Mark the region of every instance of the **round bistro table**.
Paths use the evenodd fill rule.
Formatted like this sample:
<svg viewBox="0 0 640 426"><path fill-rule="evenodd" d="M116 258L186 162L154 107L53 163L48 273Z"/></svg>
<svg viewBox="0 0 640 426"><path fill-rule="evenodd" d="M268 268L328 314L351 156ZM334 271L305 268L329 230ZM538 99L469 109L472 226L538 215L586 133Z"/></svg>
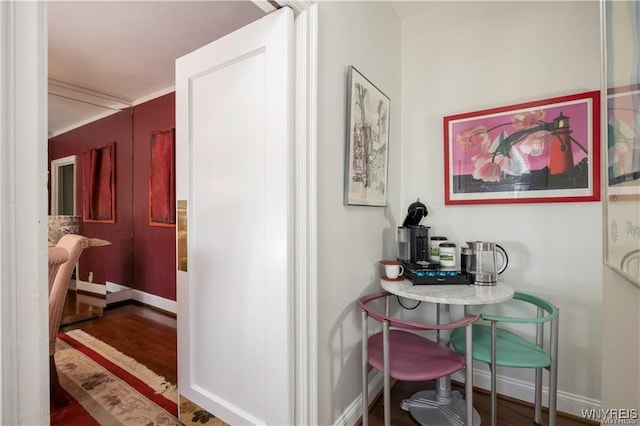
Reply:
<svg viewBox="0 0 640 426"><path fill-rule="evenodd" d="M493 286L463 285L414 285L410 280L392 281L381 279L382 288L387 291L398 296L414 300L445 305L442 322L449 322L449 305L462 305L467 306L492 304L504 302L513 298L514 290L508 285L500 281ZM460 392L451 390L451 378L447 376L437 380L436 390L421 390L402 402L402 408L410 412L413 418L422 425L436 426L453 425L465 425L465 403ZM469 423L478 426L481 422L479 414L474 410L473 421Z"/></svg>

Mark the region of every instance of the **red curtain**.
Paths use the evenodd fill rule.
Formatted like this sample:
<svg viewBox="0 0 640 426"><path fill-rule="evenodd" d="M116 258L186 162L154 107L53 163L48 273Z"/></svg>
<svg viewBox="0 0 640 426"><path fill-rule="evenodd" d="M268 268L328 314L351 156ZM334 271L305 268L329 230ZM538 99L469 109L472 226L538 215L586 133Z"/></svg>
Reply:
<svg viewBox="0 0 640 426"><path fill-rule="evenodd" d="M83 153L83 213L85 221L98 221L115 222L115 142L108 145L87 151Z"/></svg>
<svg viewBox="0 0 640 426"><path fill-rule="evenodd" d="M150 224L162 226L172 226L176 224L175 169L175 132L173 128L168 130L161 130L152 132L151 137L151 161L149 185L149 204Z"/></svg>

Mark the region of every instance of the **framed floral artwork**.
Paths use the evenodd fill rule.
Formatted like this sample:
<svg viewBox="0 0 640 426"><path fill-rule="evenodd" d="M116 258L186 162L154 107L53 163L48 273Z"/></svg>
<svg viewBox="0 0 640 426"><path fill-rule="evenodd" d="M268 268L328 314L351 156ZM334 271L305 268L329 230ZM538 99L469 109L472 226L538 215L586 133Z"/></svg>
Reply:
<svg viewBox="0 0 640 426"><path fill-rule="evenodd" d="M445 201L446 205L465 204L529 203L595 201L600 200L600 91L587 92L449 116L444 117Z"/></svg>
<svg viewBox="0 0 640 426"><path fill-rule="evenodd" d="M387 206L387 175L388 159L390 99L351 65L348 72L347 111L347 122L345 164L344 205Z"/></svg>

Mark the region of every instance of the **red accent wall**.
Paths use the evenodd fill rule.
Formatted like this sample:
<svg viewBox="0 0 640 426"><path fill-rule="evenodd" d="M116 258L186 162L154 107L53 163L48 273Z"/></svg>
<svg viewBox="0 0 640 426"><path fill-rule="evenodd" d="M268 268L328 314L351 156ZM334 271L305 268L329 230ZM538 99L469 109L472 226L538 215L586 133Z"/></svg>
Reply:
<svg viewBox="0 0 640 426"><path fill-rule="evenodd" d="M149 226L149 199L148 190L150 167L151 131L175 128L175 94L171 93L111 116L89 124L49 140L49 161L71 155L78 155L77 182L77 211L81 215L82 190L81 179L82 173L81 152L116 140L116 198L117 220L115 224L103 224L85 223L83 235L110 240L114 245L87 249L82 255L80 261L81 280L87 281L87 272L94 271L94 282L100 284L110 281L171 300L176 300L176 259L175 228Z"/></svg>
<svg viewBox="0 0 640 426"><path fill-rule="evenodd" d="M134 234L133 243L133 271L135 288L139 290L172 300L176 300L176 244L175 227L151 226L149 222L149 187L151 148L151 135L153 131L175 128L175 94L171 93L139 105L134 108L133 156L134 160L133 179L133 230Z"/></svg>
<svg viewBox="0 0 640 426"><path fill-rule="evenodd" d="M82 180L83 170L82 153L87 150L115 142L116 160L115 182L116 190L116 223L83 223L83 234L89 237L96 237L110 241L113 245L100 247L93 247L85 250L79 260L80 280L87 281L89 272L94 274L94 283L103 284L107 281L129 286L133 283L132 239L131 235L132 223L132 145L131 141L133 132L132 119L132 109L128 109L48 140L49 166L52 160L76 154L76 213L82 216L82 201L83 197Z"/></svg>

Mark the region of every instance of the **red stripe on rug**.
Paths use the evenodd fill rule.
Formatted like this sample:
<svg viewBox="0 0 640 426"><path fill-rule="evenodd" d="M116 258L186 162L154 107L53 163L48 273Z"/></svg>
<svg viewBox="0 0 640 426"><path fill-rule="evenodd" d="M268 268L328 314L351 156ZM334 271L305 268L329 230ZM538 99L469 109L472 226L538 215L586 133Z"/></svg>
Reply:
<svg viewBox="0 0 640 426"><path fill-rule="evenodd" d="M102 366L110 372L128 384L147 398L167 411L175 417L178 417L178 410L177 403L166 398L160 394L158 394L149 386L144 382L139 379L93 350L64 333L59 333L58 337L77 350L81 352Z"/></svg>

